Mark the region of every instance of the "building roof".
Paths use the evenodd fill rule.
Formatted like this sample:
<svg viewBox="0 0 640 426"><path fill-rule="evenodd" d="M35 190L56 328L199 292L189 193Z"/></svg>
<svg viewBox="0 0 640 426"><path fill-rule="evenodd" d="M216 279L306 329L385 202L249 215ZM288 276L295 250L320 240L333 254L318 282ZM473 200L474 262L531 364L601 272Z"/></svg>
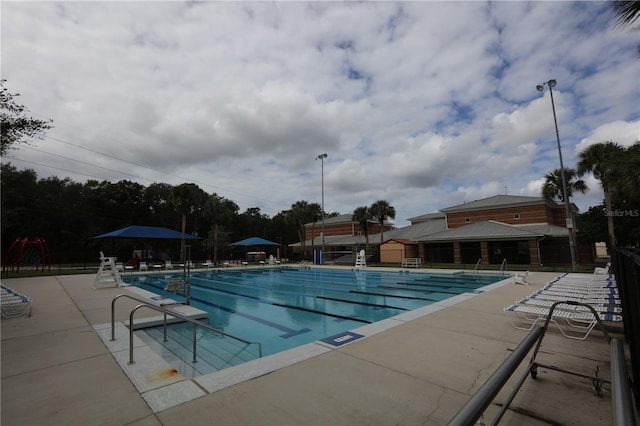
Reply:
<svg viewBox="0 0 640 426"><path fill-rule="evenodd" d="M545 234L533 230L525 229L521 226L510 225L495 221L482 221L468 225L443 231L433 234L424 236L416 240L419 242L449 242L453 241L508 240L534 239L543 237Z"/></svg>
<svg viewBox="0 0 640 426"><path fill-rule="evenodd" d="M346 224L358 224L352 220L352 214L343 214L338 216L330 217L325 217L324 221L325 225ZM309 222L305 224L305 227L312 227L314 224L314 222ZM371 219L368 223L375 224L379 224L376 220ZM320 218L315 224L315 226L322 223L322 221ZM385 221L385 225L391 225L391 224Z"/></svg>
<svg viewBox="0 0 640 426"><path fill-rule="evenodd" d="M497 195L494 196L457 205L442 209L440 211L447 213L463 211L469 211L491 209L516 206L549 203L553 207L559 206L553 201L549 201L541 197L511 196L513 195Z"/></svg>
<svg viewBox="0 0 640 426"><path fill-rule="evenodd" d="M416 223L412 225L384 232L385 239L409 239L414 241L423 236L440 232L446 230L446 222L443 215L441 218ZM378 237L379 242L379 234L376 234Z"/></svg>
<svg viewBox="0 0 640 426"><path fill-rule="evenodd" d="M409 221L413 223L423 222L424 221L441 219L445 218L445 214L442 212L437 212L433 213L430 213L414 217L407 219Z"/></svg>
<svg viewBox="0 0 640 426"><path fill-rule="evenodd" d="M533 224L513 225L513 226L529 231L536 233L542 234L548 237L558 237L567 238L569 232L567 228L547 223L541 223L539 224Z"/></svg>
<svg viewBox="0 0 640 426"><path fill-rule="evenodd" d="M414 241L405 239L389 239L384 242L384 244L386 244L392 242L393 242L405 245L414 245L418 244Z"/></svg>

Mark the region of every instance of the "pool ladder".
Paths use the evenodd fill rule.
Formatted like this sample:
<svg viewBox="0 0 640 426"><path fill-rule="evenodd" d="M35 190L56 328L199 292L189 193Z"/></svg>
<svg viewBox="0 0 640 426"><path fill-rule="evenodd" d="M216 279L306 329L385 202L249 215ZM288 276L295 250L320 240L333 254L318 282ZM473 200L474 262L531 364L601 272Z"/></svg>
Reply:
<svg viewBox="0 0 640 426"><path fill-rule="evenodd" d="M210 325L194 319L187 316L160 306L154 305L149 303L143 299L124 294L119 294L112 300L111 311L111 341L115 341L115 301L123 297L137 301L142 303L132 309L129 318L129 365L135 364L134 355L133 334L134 330L133 323L134 315L138 309L145 307L158 311L164 314L164 342L168 342L167 335L167 315L174 317L193 324L193 334L192 338L193 346L192 350L193 356L193 363L197 363L197 346L196 331L199 326L249 345L258 345L259 357L262 357L262 348L260 342L251 342L233 335L229 334Z"/></svg>
<svg viewBox="0 0 640 426"><path fill-rule="evenodd" d="M507 273L507 260L508 259L504 258L501 265L499 272L500 276L505 276Z"/></svg>
<svg viewBox="0 0 640 426"><path fill-rule="evenodd" d="M480 266L482 262L482 260L480 257L477 262L474 270L474 274L475 276L479 276L480 275L479 270Z"/></svg>

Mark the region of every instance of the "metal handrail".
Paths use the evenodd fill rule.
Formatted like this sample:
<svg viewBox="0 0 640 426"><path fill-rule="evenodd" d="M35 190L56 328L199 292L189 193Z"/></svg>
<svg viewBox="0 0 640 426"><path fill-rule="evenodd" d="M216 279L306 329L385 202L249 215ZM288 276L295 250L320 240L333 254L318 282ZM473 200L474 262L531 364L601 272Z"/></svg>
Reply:
<svg viewBox="0 0 640 426"><path fill-rule="evenodd" d="M196 328L199 326L233 339L249 345L258 344L259 357L262 357L262 348L260 342L251 342L236 336L227 333L212 326L179 313L162 307L151 304L142 299L125 294L119 294L112 300L111 315L111 330L112 332L111 341L115 341L115 303L119 298L124 297L141 302L141 304L136 306L130 313L129 326L130 360L128 364L135 364L133 357L134 352L133 339L133 320L134 314L139 308L146 307L164 313L164 341L167 342L167 315L182 319L193 324L193 363L197 362L196 355Z"/></svg>
<svg viewBox="0 0 640 426"><path fill-rule="evenodd" d="M474 271L474 275L479 275L479 268L482 262L482 260L483 259L479 258L476 264Z"/></svg>
<svg viewBox="0 0 640 426"><path fill-rule="evenodd" d="M508 259L504 258L501 265L500 270L500 275L503 276L506 274L507 270L507 260Z"/></svg>
<svg viewBox="0 0 640 426"><path fill-rule="evenodd" d="M468 425L474 424L481 416L524 359L528 352L535 346L529 365L524 371L511 392L504 401L500 410L490 424L497 425L524 383L528 375L536 379L538 366L584 378L590 379L599 395L603 384L612 382L601 378L596 375L592 376L537 362L536 358L556 307L561 304L566 304L574 306L585 306L591 311L608 343L612 341L598 314L592 306L581 302L563 301L557 301L550 308L543 326L534 327L529 334L478 390L460 410L448 424L449 426ZM616 405L616 416L626 422L632 414L627 402L629 397L620 390L620 408ZM621 364L622 360L612 360L612 364ZM619 351L619 346L612 349ZM625 375L623 370L621 376ZM626 425L631 423L620 423Z"/></svg>

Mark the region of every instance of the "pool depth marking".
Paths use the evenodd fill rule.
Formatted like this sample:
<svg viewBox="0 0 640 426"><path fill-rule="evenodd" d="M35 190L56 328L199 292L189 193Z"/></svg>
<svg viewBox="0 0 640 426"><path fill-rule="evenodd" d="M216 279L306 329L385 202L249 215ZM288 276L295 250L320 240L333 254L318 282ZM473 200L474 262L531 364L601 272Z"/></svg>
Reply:
<svg viewBox="0 0 640 426"><path fill-rule="evenodd" d="M336 335L321 339L321 341L332 345L337 347L361 338L365 336L352 332L344 332Z"/></svg>

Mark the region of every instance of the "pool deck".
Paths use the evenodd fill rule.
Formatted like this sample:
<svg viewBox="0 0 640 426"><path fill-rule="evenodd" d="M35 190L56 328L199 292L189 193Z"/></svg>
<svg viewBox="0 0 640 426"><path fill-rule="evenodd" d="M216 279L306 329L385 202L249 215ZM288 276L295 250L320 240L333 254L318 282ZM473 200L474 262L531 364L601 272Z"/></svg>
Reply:
<svg viewBox="0 0 640 426"><path fill-rule="evenodd" d="M258 425L446 424L528 333L514 328L502 308L542 287L560 273L530 273L528 286L507 284L478 295L465 295L431 306L427 315L409 314L355 331L368 337L339 346L315 343L194 380L144 365L147 355L144 349L137 350L135 366L127 366L128 340L120 333L116 344L108 340L112 299L127 288L92 288L95 275L72 275L2 280L4 284L33 298L30 318L1 320L1 421L4 426L19 425ZM537 380L527 379L501 424L534 424L599 425L612 423L610 384L605 384L602 396L597 396L589 380L540 367ZM585 341L566 339L552 326L543 341L539 361L590 375L598 368L600 378L610 378L610 350L600 330L594 329ZM501 391L487 413L490 421L515 383L516 376ZM124 299L116 310L116 321L124 321L137 302ZM620 337L619 326L609 332ZM142 310L140 316L155 315ZM137 374L126 370L136 367Z"/></svg>

